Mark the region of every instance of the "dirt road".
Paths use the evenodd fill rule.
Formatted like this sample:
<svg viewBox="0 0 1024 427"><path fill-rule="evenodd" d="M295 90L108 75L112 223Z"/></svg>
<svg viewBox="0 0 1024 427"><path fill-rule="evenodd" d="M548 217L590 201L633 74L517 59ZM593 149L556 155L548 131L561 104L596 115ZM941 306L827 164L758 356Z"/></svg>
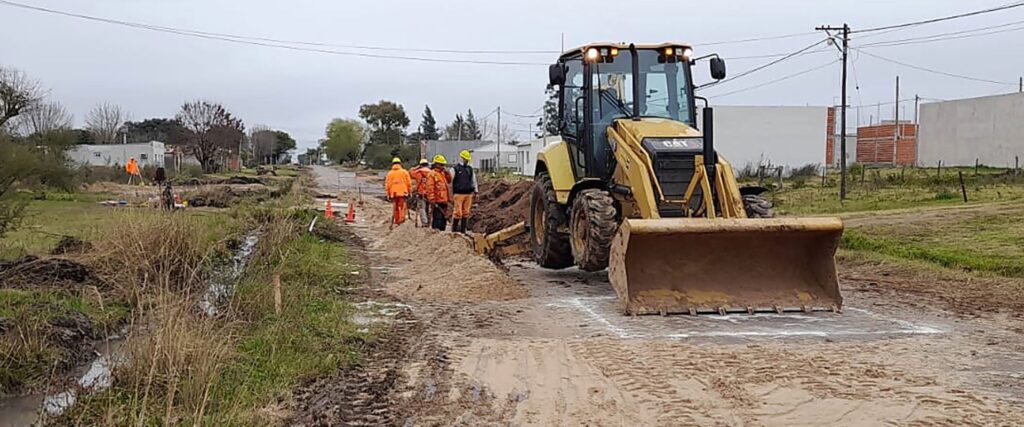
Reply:
<svg viewBox="0 0 1024 427"><path fill-rule="evenodd" d="M361 239L381 301L369 303L363 315L384 333L384 343L359 372L317 382L303 392L302 406L320 415L300 417L303 424L349 423L419 425L873 425L883 424L1018 425L1024 422L1024 342L1019 317L1004 313L968 313L955 310L939 299L888 286L903 279L898 274L866 265L839 266L846 307L843 313L765 315L622 317L605 275L574 270L546 271L526 261L511 263L505 272L473 254L464 238L415 228L408 224L388 230L389 205L364 194L364 203L351 230ZM356 183L378 186L366 178L316 167L320 191L351 200Z"/></svg>

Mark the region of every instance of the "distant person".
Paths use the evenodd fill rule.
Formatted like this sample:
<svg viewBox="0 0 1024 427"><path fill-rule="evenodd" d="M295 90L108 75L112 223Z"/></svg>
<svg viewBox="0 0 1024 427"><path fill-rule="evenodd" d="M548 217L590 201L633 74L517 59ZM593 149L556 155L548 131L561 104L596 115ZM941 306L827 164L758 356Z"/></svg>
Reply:
<svg viewBox="0 0 1024 427"><path fill-rule="evenodd" d="M446 160L444 156L439 154L434 157L433 164L428 180L429 201L431 206L431 224L432 228L442 231L446 230L449 211L449 205L451 200L450 191L450 184L453 178L446 168Z"/></svg>
<svg viewBox="0 0 1024 427"><path fill-rule="evenodd" d="M478 191L477 181L472 166L470 166L471 154L468 150L463 150L460 154L461 163L454 167L454 177L452 183L452 187L454 195L453 231L456 232L466 233L467 223L469 217L474 196Z"/></svg>
<svg viewBox="0 0 1024 427"><path fill-rule="evenodd" d="M156 184L160 185L164 184L167 180L165 167L157 167L155 171L154 180Z"/></svg>
<svg viewBox="0 0 1024 427"><path fill-rule="evenodd" d="M135 178L137 177L140 185L142 182L141 173L137 162L134 157L130 157L130 158L125 167L126 172L129 174L129 179L128 183L132 184Z"/></svg>
<svg viewBox="0 0 1024 427"><path fill-rule="evenodd" d="M416 218L416 226L429 226L428 219L428 203L429 205L427 182L431 172L429 162L424 158L419 161L419 164L410 170L410 176L414 185L413 189L412 202L410 207Z"/></svg>
<svg viewBox="0 0 1024 427"><path fill-rule="evenodd" d="M404 169L399 158L395 157L392 161L392 168L388 173L385 180L385 187L386 195L393 205L393 214L392 225L400 225L405 221L407 213L406 199L411 193L412 184L409 172Z"/></svg>

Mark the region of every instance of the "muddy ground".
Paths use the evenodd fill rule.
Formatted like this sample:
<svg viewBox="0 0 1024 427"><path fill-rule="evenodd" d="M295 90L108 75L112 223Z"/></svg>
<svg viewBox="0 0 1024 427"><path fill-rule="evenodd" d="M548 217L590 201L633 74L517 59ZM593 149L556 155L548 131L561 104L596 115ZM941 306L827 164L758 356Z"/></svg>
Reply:
<svg viewBox="0 0 1024 427"><path fill-rule="evenodd" d="M1024 355L1020 311L987 299L978 286L964 286L964 279L923 275L906 269L860 261L840 261L839 269L845 304L843 313L705 316L623 317L604 273L585 273L577 270L547 271L528 261L510 262L506 272L472 254L465 239L404 226L388 230L389 205L374 198L365 198L350 231L360 240L371 277L365 285L375 293L367 307L392 307L370 310L380 322L382 344L355 370L313 382L298 395L296 423L308 425L874 425L1021 425L1024 421ZM362 177L325 168L315 168L321 190L347 199Z"/></svg>

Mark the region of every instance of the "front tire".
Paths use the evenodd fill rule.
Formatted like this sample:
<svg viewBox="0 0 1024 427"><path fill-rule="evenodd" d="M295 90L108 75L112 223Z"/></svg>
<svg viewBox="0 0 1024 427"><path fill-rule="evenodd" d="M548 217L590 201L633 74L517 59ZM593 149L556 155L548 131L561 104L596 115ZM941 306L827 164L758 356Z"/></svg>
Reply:
<svg viewBox="0 0 1024 427"><path fill-rule="evenodd" d="M571 244L573 256L576 264L584 271L597 271L607 268L608 264L611 242L618 229L618 214L614 204L614 200L608 192L597 189L586 189L579 192L573 202L570 223Z"/></svg>
<svg viewBox="0 0 1024 427"><path fill-rule="evenodd" d="M551 179L546 172L541 172L537 177L534 184L530 200L529 235L534 260L542 267L553 269L562 269L572 266L573 262L568 235L557 230L566 223L566 215L563 207L558 203Z"/></svg>

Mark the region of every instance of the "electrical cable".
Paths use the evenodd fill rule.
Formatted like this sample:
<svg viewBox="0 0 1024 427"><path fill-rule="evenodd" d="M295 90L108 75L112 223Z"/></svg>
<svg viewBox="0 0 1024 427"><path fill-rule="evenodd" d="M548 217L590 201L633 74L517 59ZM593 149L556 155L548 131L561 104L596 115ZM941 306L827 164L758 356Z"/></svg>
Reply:
<svg viewBox="0 0 1024 427"><path fill-rule="evenodd" d="M745 71L735 76L696 87L694 89L702 89L716 86L730 82L754 73L762 70L797 56L804 54L809 50L829 40L826 38L784 56L780 58L761 65Z"/></svg>
<svg viewBox="0 0 1024 427"><path fill-rule="evenodd" d="M934 23L957 19L1000 11L1024 6L1024 0L1012 3L1001 6L985 9L954 15L911 22L851 31L851 34L858 33L862 33L904 28Z"/></svg>
<svg viewBox="0 0 1024 427"><path fill-rule="evenodd" d="M705 95L709 98L721 98L739 93L764 87L806 74L828 67L839 62L839 60L837 59L822 65L791 74L772 80L756 85L750 86L745 88L719 94L711 94Z"/></svg>
<svg viewBox="0 0 1024 427"><path fill-rule="evenodd" d="M1019 84L1015 82L1014 83L986 79L963 75L946 72L927 68L891 59L856 48L851 48L854 50L877 59L917 70L945 76L968 80L1003 85L1016 86Z"/></svg>

